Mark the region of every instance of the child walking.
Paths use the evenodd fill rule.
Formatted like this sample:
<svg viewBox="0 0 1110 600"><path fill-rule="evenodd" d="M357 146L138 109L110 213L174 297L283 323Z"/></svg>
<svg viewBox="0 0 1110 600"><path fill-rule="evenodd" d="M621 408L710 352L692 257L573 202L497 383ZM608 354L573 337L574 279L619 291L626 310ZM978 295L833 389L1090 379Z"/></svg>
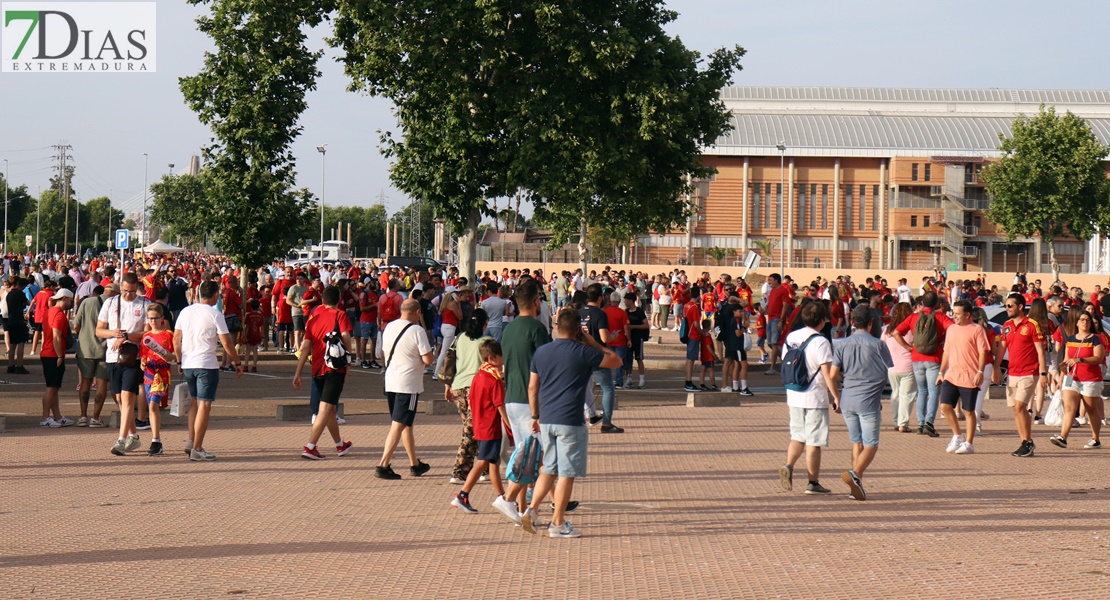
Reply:
<svg viewBox="0 0 1110 600"><path fill-rule="evenodd" d="M257 372L259 357L259 347L264 338L265 318L261 311L258 299L251 299L248 303L248 310L246 314L244 326L245 333L246 349L244 361L244 367L246 371L253 357L253 367L248 368L252 372Z"/></svg>
<svg viewBox="0 0 1110 600"><path fill-rule="evenodd" d="M714 361L718 359L714 346L714 339L710 328L712 321L708 319L704 319L701 323L700 352L700 359L702 366L700 381L700 389L703 391L720 391L715 382L715 374ZM708 374L710 386L705 386L707 373Z"/></svg>
<svg viewBox="0 0 1110 600"><path fill-rule="evenodd" d="M171 372L170 358L174 353L173 332L167 329L163 305L153 302L147 309L147 322L151 330L144 334L140 346L140 359L143 372L143 386L149 409L149 420L153 436L147 454L153 456L163 454L163 447L160 439L161 409L168 405L168 393L170 388Z"/></svg>
<svg viewBox="0 0 1110 600"><path fill-rule="evenodd" d="M506 499L499 466L501 451L503 423L508 423L504 402L504 383L502 377L503 362L501 344L494 339L486 339L479 345L479 354L483 362L471 384L469 399L473 425L474 437L477 443L477 452L473 466L461 491L456 494L450 504L464 512L472 514L478 512L470 503L469 494L488 467L490 481L498 495L492 504L498 510L507 516L517 516L517 508L514 503Z"/></svg>

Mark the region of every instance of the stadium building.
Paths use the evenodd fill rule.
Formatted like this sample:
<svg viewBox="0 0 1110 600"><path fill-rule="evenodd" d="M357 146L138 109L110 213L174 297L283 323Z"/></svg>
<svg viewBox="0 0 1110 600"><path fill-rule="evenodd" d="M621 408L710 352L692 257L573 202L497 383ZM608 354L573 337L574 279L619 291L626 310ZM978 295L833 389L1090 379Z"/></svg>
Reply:
<svg viewBox="0 0 1110 600"><path fill-rule="evenodd" d="M985 215L991 203L979 176L983 166L999 157L999 135L1009 135L1011 123L1017 115L1035 116L1041 104L1084 117L1103 144L1110 144L1110 91L1054 90L841 88L819 87L733 87L722 90L722 98L732 113L733 130L704 151L704 163L716 167L719 173L692 199L698 208L685 230L638 237L634 254L643 262L714 264L711 248L731 250L722 265L737 264L749 248L764 255L763 265L847 269L928 269L935 265L963 271L1041 271L1049 264L1048 247L1038 238L1018 238L1010 243ZM1064 274L1110 270L1110 241L1100 238L1092 240L1061 239L1056 242L1057 258Z"/></svg>

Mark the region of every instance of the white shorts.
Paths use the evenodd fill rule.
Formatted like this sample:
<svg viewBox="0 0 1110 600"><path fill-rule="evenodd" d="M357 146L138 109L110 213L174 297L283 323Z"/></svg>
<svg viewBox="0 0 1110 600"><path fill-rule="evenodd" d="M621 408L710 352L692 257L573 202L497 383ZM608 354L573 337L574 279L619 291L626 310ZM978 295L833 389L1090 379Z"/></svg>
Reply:
<svg viewBox="0 0 1110 600"><path fill-rule="evenodd" d="M1078 393L1082 396L1100 398L1103 388L1103 381L1094 381L1088 382L1073 380L1071 384L1065 390Z"/></svg>
<svg viewBox="0 0 1110 600"><path fill-rule="evenodd" d="M808 446L828 447L829 418L829 409L808 409L797 407L789 407L791 440L803 443Z"/></svg>

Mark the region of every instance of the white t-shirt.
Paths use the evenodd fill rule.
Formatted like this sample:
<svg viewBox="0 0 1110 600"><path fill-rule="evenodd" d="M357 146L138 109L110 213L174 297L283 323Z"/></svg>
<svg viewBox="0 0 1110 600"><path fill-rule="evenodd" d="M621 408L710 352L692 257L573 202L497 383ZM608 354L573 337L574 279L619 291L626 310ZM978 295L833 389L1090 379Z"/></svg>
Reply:
<svg viewBox="0 0 1110 600"><path fill-rule="evenodd" d="M140 333L144 331L147 317L146 310L150 302L141 296L137 296L135 300L128 302L118 295L106 300L98 315L98 320L107 324L107 328L111 330L122 329L130 334ZM115 341L108 340L105 358L106 362L110 364L118 362L118 350L114 349ZM122 314L118 313L122 304ZM117 328L117 313L119 324Z"/></svg>
<svg viewBox="0 0 1110 600"><path fill-rule="evenodd" d="M912 289L907 285L900 285L897 289L898 298L898 302L906 302L908 303L912 301L911 295Z"/></svg>
<svg viewBox="0 0 1110 600"><path fill-rule="evenodd" d="M761 287L761 295L760 304L766 309L768 302L770 293L772 289L770 283L769 285L769 280L765 280Z"/></svg>
<svg viewBox="0 0 1110 600"><path fill-rule="evenodd" d="M229 333L224 316L216 307L201 303L195 303L182 310L175 324L175 329L182 332L181 347L181 369L219 369L219 363L216 352L219 341L219 335Z"/></svg>
<svg viewBox="0 0 1110 600"><path fill-rule="evenodd" d="M801 346L810 336L817 334L816 338L811 341L805 349L807 369L811 377L811 383L809 389L804 392L787 390L787 406L811 409L829 408L829 392L820 368L822 364L831 363L833 356L831 343L812 328L805 327L789 334L785 341L784 353L789 348Z"/></svg>
<svg viewBox="0 0 1110 600"><path fill-rule="evenodd" d="M409 394L421 394L424 388L423 377L424 364L422 356L431 353L433 349L428 339L425 329L416 324L408 328L401 340L396 339L410 322L402 318L398 318L387 325L382 335L382 352L386 361L385 388L386 392ZM397 340L395 350L393 349L395 340Z"/></svg>

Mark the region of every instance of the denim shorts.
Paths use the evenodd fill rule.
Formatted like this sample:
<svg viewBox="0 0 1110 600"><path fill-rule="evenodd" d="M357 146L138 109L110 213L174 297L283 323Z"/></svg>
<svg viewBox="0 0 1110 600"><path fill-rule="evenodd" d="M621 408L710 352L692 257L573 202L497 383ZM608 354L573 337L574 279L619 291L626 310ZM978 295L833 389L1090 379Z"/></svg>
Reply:
<svg viewBox="0 0 1110 600"><path fill-rule="evenodd" d="M701 344L700 339L689 339L686 346L686 361L699 361L700 356Z"/></svg>
<svg viewBox="0 0 1110 600"><path fill-rule="evenodd" d="M585 425L577 426L546 424L540 423L540 439L543 451L543 469L545 473L558 477L574 478L586 476L588 431Z"/></svg>
<svg viewBox="0 0 1110 600"><path fill-rule="evenodd" d="M190 396L200 401L204 401L211 402L215 400L216 393L219 380L219 369L183 369L184 379L188 386Z"/></svg>
<svg viewBox="0 0 1110 600"><path fill-rule="evenodd" d="M377 338L378 328L376 321L372 321L368 322L360 322L361 335L360 337L372 340Z"/></svg>
<svg viewBox="0 0 1110 600"><path fill-rule="evenodd" d="M768 344L773 346L779 344L781 336L781 319L771 319L767 321L766 334L766 340Z"/></svg>
<svg viewBox="0 0 1110 600"><path fill-rule="evenodd" d="M872 447L877 447L879 442L881 419L881 412L860 413L849 411L843 411L843 416L848 430L851 443Z"/></svg>

